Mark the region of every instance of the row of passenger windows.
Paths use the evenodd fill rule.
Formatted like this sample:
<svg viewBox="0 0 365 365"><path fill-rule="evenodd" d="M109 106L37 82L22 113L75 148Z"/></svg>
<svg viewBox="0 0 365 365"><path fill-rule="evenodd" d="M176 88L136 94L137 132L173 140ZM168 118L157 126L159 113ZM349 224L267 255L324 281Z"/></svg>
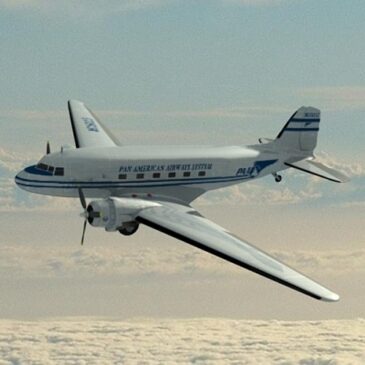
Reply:
<svg viewBox="0 0 365 365"><path fill-rule="evenodd" d="M62 167L57 167L51 166L41 163L39 163L36 167L41 170L48 171L55 175L56 176L64 176L64 168Z"/></svg>
<svg viewBox="0 0 365 365"><path fill-rule="evenodd" d="M152 174L152 178L155 179L161 178L161 174L160 172L156 172ZM145 178L145 174L143 173L138 173L135 175L136 179L143 179ZM168 174L168 178L175 178L176 176L176 172L169 172ZM127 179L129 175L125 174L119 174L119 179ZM185 171L182 176L185 177L189 177L191 176L191 172L189 171ZM206 171L199 171L198 174L199 177L202 177L206 175Z"/></svg>

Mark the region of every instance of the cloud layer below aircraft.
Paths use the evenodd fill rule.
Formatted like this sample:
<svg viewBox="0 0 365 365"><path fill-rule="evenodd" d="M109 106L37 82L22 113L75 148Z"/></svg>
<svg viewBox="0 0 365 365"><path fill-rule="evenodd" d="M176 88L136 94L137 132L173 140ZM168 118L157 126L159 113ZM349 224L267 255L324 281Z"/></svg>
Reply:
<svg viewBox="0 0 365 365"><path fill-rule="evenodd" d="M365 323L364 319L350 320L310 321L260 321L217 319L164 319L119 321L90 318L65 320L18 321L4 320L0 321L0 355L3 364L35 363L50 364L103 364L122 363L135 364L140 363L155 364L159 363L170 364L225 364L229 363L250 364L314 364L318 365L333 364L363 364L365 360Z"/></svg>

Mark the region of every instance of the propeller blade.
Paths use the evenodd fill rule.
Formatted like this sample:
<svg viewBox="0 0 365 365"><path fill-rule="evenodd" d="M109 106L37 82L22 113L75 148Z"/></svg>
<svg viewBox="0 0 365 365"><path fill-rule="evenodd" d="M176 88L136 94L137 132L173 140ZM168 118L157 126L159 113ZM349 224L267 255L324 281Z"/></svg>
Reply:
<svg viewBox="0 0 365 365"><path fill-rule="evenodd" d="M85 219L83 227L83 229L81 241L81 245L83 245L84 241L85 233L87 224L87 220Z"/></svg>
<svg viewBox="0 0 365 365"><path fill-rule="evenodd" d="M50 145L49 141L47 141L46 150L46 154L50 154L51 152Z"/></svg>
<svg viewBox="0 0 365 365"><path fill-rule="evenodd" d="M85 211L87 209L87 205L85 197L83 192L81 188L78 189L78 190L81 204Z"/></svg>

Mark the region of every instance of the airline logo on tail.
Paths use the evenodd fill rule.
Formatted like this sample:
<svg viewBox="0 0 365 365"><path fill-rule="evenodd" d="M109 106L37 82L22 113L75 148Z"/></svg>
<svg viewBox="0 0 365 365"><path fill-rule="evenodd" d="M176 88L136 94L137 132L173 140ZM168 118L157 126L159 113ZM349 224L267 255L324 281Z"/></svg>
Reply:
<svg viewBox="0 0 365 365"><path fill-rule="evenodd" d="M99 132L99 131L96 124L92 118L84 117L80 119L82 119L85 125L88 130L88 131L95 132Z"/></svg>
<svg viewBox="0 0 365 365"><path fill-rule="evenodd" d="M239 168L236 173L236 176L240 176L249 178L253 178L259 175L259 174L262 170L270 165L271 165L278 161L277 159L273 160L269 160L255 161L253 165L254 166Z"/></svg>

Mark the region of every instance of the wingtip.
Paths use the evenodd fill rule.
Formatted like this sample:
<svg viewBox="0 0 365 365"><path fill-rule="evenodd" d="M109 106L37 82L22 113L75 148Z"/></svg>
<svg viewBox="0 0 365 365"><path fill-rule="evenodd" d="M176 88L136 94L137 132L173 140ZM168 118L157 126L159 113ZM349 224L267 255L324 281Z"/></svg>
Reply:
<svg viewBox="0 0 365 365"><path fill-rule="evenodd" d="M343 174L342 178L340 182L341 183L346 183L351 181L350 177L347 177L349 176Z"/></svg>
<svg viewBox="0 0 365 365"><path fill-rule="evenodd" d="M346 174L340 171L335 171L334 178L335 176L336 180L332 180L339 183L346 183L350 181L351 180L349 176Z"/></svg>
<svg viewBox="0 0 365 365"><path fill-rule="evenodd" d="M322 301L329 302L335 302L339 301L340 297L338 294L331 292L329 294L324 297L321 298Z"/></svg>

